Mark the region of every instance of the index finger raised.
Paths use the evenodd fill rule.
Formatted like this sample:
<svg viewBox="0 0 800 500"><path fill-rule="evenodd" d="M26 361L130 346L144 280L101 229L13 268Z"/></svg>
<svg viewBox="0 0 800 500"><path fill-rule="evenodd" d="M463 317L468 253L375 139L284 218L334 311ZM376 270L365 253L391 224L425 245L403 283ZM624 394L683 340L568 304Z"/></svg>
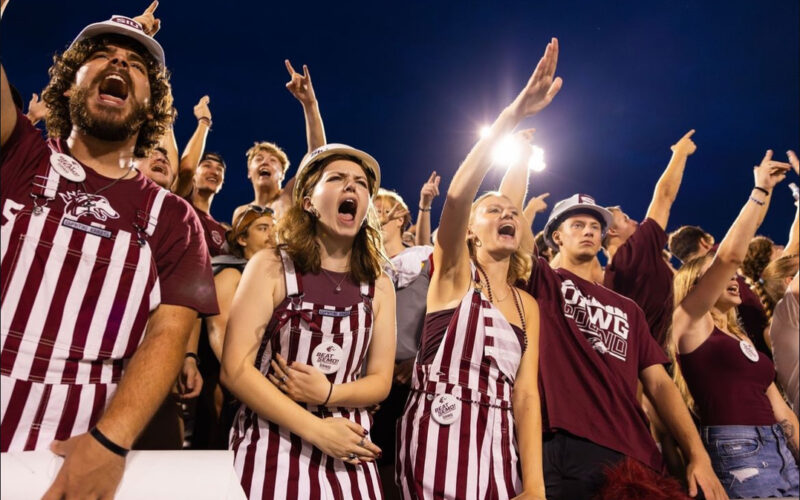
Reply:
<svg viewBox="0 0 800 500"><path fill-rule="evenodd" d="M144 12L146 14L153 14L157 8L159 4L159 0L154 0L148 7Z"/></svg>
<svg viewBox="0 0 800 500"><path fill-rule="evenodd" d="M692 137L692 135L695 133L695 129L691 129L690 131L686 133L683 137L684 139L688 139Z"/></svg>
<svg viewBox="0 0 800 500"><path fill-rule="evenodd" d="M285 59L285 65L290 75L294 75L296 72L291 64L290 60L289 59Z"/></svg>

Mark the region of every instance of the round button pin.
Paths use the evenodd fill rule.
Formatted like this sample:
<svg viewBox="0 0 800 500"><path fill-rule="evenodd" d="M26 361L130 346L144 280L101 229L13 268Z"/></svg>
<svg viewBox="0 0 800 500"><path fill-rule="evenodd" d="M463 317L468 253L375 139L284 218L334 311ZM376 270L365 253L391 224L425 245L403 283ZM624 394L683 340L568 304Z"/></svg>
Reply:
<svg viewBox="0 0 800 500"><path fill-rule="evenodd" d="M50 157L50 164L57 173L63 177L73 182L83 182L86 177L83 167L72 157L63 153L53 152Z"/></svg>
<svg viewBox="0 0 800 500"><path fill-rule="evenodd" d="M340 346L333 342L323 342L312 351L311 362L313 366L325 374L332 374L337 372L341 366L343 358L343 352Z"/></svg>
<svg viewBox="0 0 800 500"><path fill-rule="evenodd" d="M739 344L740 348L743 353L750 361L755 362L759 361L759 355L755 347L750 343L742 339Z"/></svg>
<svg viewBox="0 0 800 500"><path fill-rule="evenodd" d="M461 403L455 396L448 394L436 395L431 406L431 416L435 422L441 425L450 425L459 419L461 408Z"/></svg>

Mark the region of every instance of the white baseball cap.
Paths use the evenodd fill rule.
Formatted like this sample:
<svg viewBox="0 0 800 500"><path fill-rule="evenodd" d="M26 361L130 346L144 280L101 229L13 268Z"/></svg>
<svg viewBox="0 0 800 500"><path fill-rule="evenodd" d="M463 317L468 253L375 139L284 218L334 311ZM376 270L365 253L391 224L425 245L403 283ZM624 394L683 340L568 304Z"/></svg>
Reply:
<svg viewBox="0 0 800 500"><path fill-rule="evenodd" d="M113 15L109 20L91 24L85 27L71 43L70 48L80 41L100 35L105 34L117 34L128 37L142 44L148 51L161 65L165 65L165 57L163 48L154 38L146 34L141 24L133 19L125 16L117 15Z"/></svg>
<svg viewBox="0 0 800 500"><path fill-rule="evenodd" d="M583 194L576 194L566 199L562 200L555 204L552 210L544 229L544 238L547 245L558 251L558 247L552 239L552 234L563 221L572 214L579 213L587 213L596 216L601 223L602 236L604 236L609 227L613 224L613 216L611 212L603 207L597 205L593 197Z"/></svg>
<svg viewBox="0 0 800 500"><path fill-rule="evenodd" d="M371 196L375 196L380 188L381 173L379 165L376 159L367 153L347 145L338 143L329 143L312 151L305 156L298 167L295 177L295 182L293 196L296 201L300 196L301 190L305 182L306 177L316 169L324 159L334 155L343 155L355 158L367 171L374 179Z"/></svg>

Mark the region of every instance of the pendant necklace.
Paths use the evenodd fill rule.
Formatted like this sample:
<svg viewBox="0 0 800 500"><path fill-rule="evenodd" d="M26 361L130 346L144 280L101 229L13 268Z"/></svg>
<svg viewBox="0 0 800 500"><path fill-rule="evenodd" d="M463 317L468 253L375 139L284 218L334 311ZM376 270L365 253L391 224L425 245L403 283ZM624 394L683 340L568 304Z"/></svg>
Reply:
<svg viewBox="0 0 800 500"><path fill-rule="evenodd" d="M335 285L335 293L339 294L342 290L342 284L347 277L349 273L345 273L345 274L341 280L337 283L333 277L331 277L331 276L327 270L323 268L320 268L325 275L331 282L331 283Z"/></svg>

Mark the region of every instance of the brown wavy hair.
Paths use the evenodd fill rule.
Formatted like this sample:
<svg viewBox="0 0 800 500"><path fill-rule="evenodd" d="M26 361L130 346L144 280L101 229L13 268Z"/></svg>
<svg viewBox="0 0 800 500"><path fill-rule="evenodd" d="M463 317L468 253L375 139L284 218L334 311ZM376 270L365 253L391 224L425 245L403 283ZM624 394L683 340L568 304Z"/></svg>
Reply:
<svg viewBox="0 0 800 500"><path fill-rule="evenodd" d="M75 44L62 53L54 56L52 65L49 70L50 81L42 94L42 99L47 106L46 127L50 138L65 138L70 135L73 125L70 114L69 98L63 95L75 84L75 75L90 55L111 44L134 50L144 59L146 65L151 95L149 109L145 110L153 117L145 120L140 126L134 151L135 156L142 158L147 157L158 144L161 138L173 121L172 107L173 103L168 71L139 43L129 38L120 35L106 34L83 40Z"/></svg>
<svg viewBox="0 0 800 500"><path fill-rule="evenodd" d="M526 252L520 246L511 256L507 276L507 282L513 285L519 280L528 280L532 269L532 257ZM472 221L477 207L486 199L492 196L507 197L498 191L491 191L485 193L480 196L473 202L470 213L470 222ZM466 243L468 248L470 258L475 262L477 262L474 238L468 238ZM523 224L524 224L524 218L520 217Z"/></svg>
<svg viewBox="0 0 800 500"><path fill-rule="evenodd" d="M703 266L706 262L714 257L710 255L706 255L688 261L675 273L673 282L674 296L674 305L676 309L696 284ZM677 358L677 344L674 337L673 326L670 326L667 338L667 348L668 354L673 364L673 379L690 411L697 415L697 409L685 379L682 374ZM740 326L736 315L736 308L732 307L724 316L712 308L711 313L715 326L719 326L724 321L729 331L741 339L746 339L747 335Z"/></svg>
<svg viewBox="0 0 800 500"><path fill-rule="evenodd" d="M762 273L772 259L772 252L774 247L774 243L770 238L763 236L756 236L750 242L741 266L744 276L754 282L757 282L760 278Z"/></svg>
<svg viewBox="0 0 800 500"><path fill-rule="evenodd" d="M768 320L771 321L774 308L778 301L784 296L787 287L785 281L786 278L790 278L798 272L798 255L790 255L781 257L769 263L762 272L759 280L754 281L747 277L746 279L747 283L758 296L764 308Z"/></svg>
<svg viewBox="0 0 800 500"><path fill-rule="evenodd" d="M292 205L279 221L277 227L277 233L281 248L285 250L302 273L319 273L321 268L319 244L317 240L317 219L303 209L303 199L310 195L323 174L325 167L334 160L345 159L361 164L358 160L349 156L333 155L322 160L320 166L304 178L304 184L299 187L299 196L294 200ZM383 265L389 261L384 249L378 220L370 200L367 213L367 220L356 235L351 252L349 271L351 279L357 282L373 282L379 278L383 271ZM374 181L371 175L367 175L370 193L373 189Z"/></svg>

